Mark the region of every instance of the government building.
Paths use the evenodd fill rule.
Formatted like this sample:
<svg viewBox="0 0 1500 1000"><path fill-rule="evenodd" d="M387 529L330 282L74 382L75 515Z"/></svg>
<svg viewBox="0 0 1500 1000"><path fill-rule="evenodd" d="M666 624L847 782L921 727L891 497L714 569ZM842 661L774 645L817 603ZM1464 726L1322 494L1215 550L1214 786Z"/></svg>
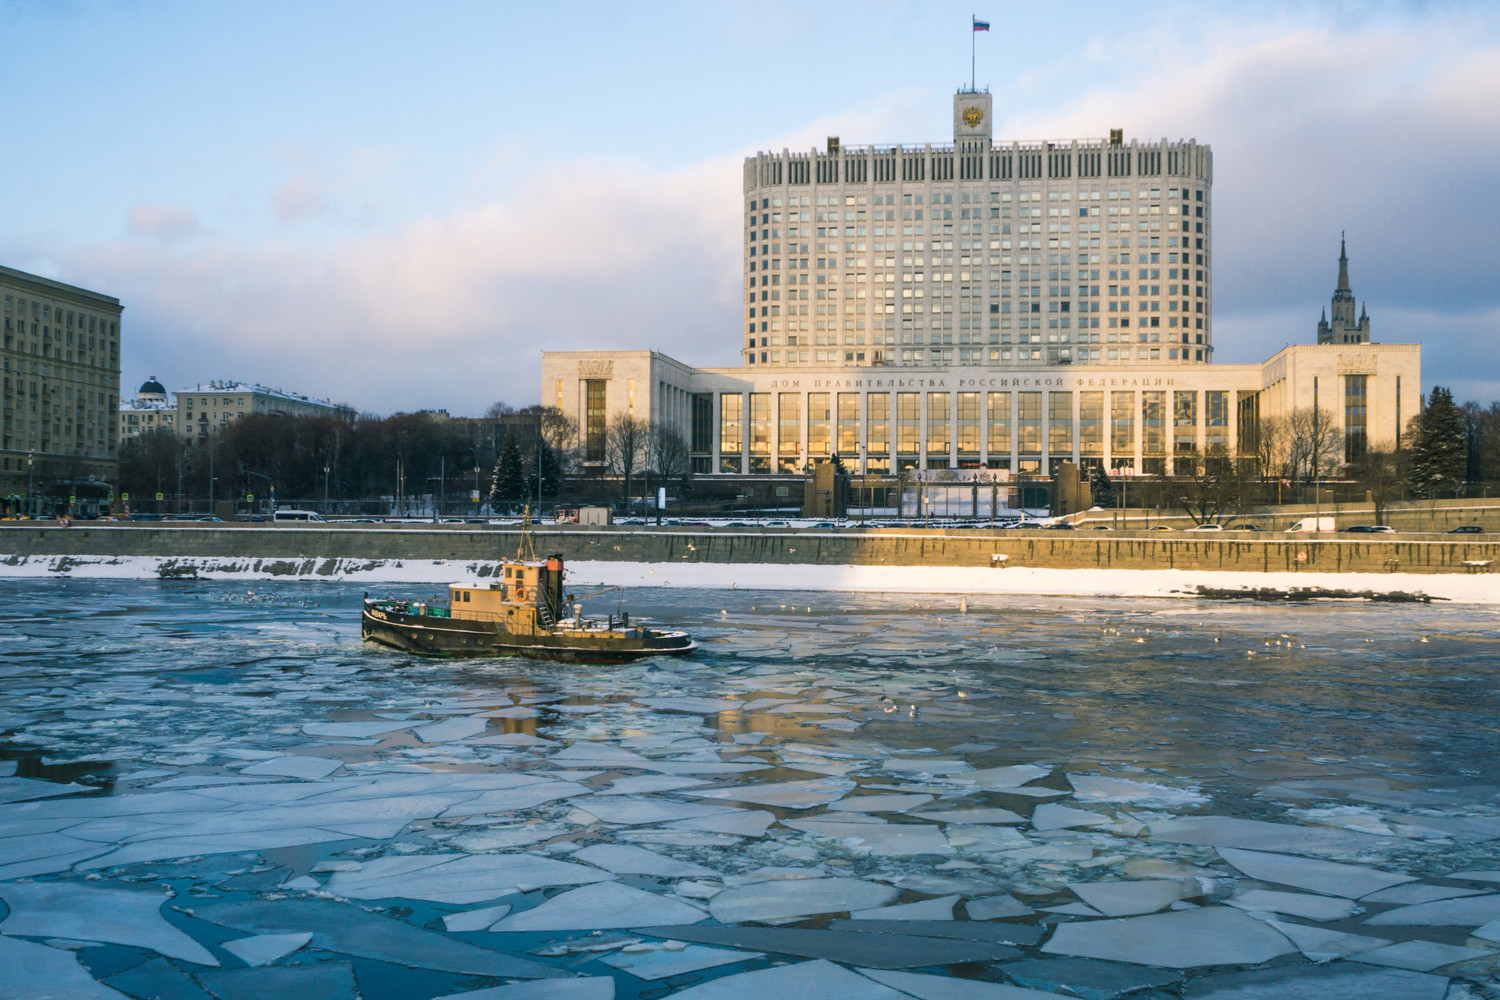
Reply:
<svg viewBox="0 0 1500 1000"><path fill-rule="evenodd" d="M3 326L3 348L0 352L0 497L0 508L6 515L56 513L72 508L78 513L93 514L107 506L117 463L116 419L120 371L121 303L115 298L0 265L0 322Z"/></svg>
<svg viewBox="0 0 1500 1000"><path fill-rule="evenodd" d="M972 479L1054 474L1064 462L1126 475L1173 475L1175 456L1252 452L1262 420L1311 406L1332 414L1344 431L1349 461L1372 445L1392 445L1420 404L1420 347L1370 343L1368 316L1355 320L1347 257L1341 248L1337 289L1314 344L1289 346L1261 364L1212 364L1212 151L1195 141L1128 141L1118 129L1106 139L1003 143L992 138L990 93L962 90L954 97L952 144L852 147L832 137L822 150L757 154L744 162L743 301L738 368L697 368L649 351L543 352L542 401L577 419L586 467L605 463L607 425L624 414L677 428L689 443L696 475L789 476L836 455L855 474L894 475L911 470L994 470Z"/></svg>

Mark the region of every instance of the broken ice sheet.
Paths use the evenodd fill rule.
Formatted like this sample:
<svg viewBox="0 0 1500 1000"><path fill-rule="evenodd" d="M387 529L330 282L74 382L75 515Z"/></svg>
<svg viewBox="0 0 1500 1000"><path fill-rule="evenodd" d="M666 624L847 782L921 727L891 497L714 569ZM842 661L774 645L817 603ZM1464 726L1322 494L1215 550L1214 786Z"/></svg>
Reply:
<svg viewBox="0 0 1500 1000"><path fill-rule="evenodd" d="M839 841L853 853L889 856L951 854L954 849L935 825L923 824L894 824L865 820L861 821L817 818L783 820L782 825Z"/></svg>
<svg viewBox="0 0 1500 1000"><path fill-rule="evenodd" d="M1050 768L1029 764L1025 764L970 771L962 775L962 780L973 783L981 788L989 790L1012 790L1053 773ZM1068 794L1062 791L1055 794Z"/></svg>
<svg viewBox="0 0 1500 1000"><path fill-rule="evenodd" d="M1448 980L1444 977L1406 971L1342 962L1330 966L1288 966L1200 978L1193 982L1187 994L1192 1000L1442 1000L1450 995L1457 1000L1463 995L1448 994Z"/></svg>
<svg viewBox="0 0 1500 1000"><path fill-rule="evenodd" d="M437 743L464 739L484 733L489 722L485 717L472 716L470 717L454 717L412 730L423 743Z"/></svg>
<svg viewBox="0 0 1500 1000"><path fill-rule="evenodd" d="M1321 922L1346 918L1354 913L1356 909L1354 902L1342 898L1246 888L1224 902L1241 910L1284 914Z"/></svg>
<svg viewBox="0 0 1500 1000"><path fill-rule="evenodd" d="M1487 949L1477 949L1421 940L1410 940L1367 951L1363 951L1354 956L1355 961L1404 969L1420 972L1428 972L1448 965L1483 957L1494 957L1494 952Z"/></svg>
<svg viewBox="0 0 1500 1000"><path fill-rule="evenodd" d="M597 866L615 874L633 874L669 877L717 877L718 873L706 867L628 845L594 844L573 853L571 857Z"/></svg>
<svg viewBox="0 0 1500 1000"><path fill-rule="evenodd" d="M1347 898L1359 898L1374 892L1414 880L1411 876L1359 866L1279 854L1219 847L1216 852L1232 866L1244 874L1259 881L1274 883Z"/></svg>
<svg viewBox="0 0 1500 1000"><path fill-rule="evenodd" d="M841 798L856 787L855 782L841 778L826 778L753 784L740 784L728 787L703 790L691 790L683 793L693 797L745 802L776 807L802 809L824 806Z"/></svg>
<svg viewBox="0 0 1500 1000"><path fill-rule="evenodd" d="M1377 914L1365 921L1367 926L1391 926L1408 925L1476 927L1500 918L1500 893L1435 901L1402 907Z"/></svg>
<svg viewBox="0 0 1500 1000"><path fill-rule="evenodd" d="M1181 899L1199 895L1203 892L1196 882L1157 880L1098 882L1086 883L1072 882L1067 885L1078 897L1102 914L1112 917L1130 916L1156 912Z"/></svg>
<svg viewBox="0 0 1500 1000"><path fill-rule="evenodd" d="M845 798L829 805L830 811L861 812L907 812L921 807L933 801L933 796L926 794L893 794L891 795L864 795Z"/></svg>
<svg viewBox="0 0 1500 1000"><path fill-rule="evenodd" d="M715 919L724 924L869 909L887 905L901 894L897 888L854 878L810 878L787 881L782 880L758 883L728 889L716 895L708 904Z"/></svg>
<svg viewBox="0 0 1500 1000"><path fill-rule="evenodd" d="M694 923L707 917L700 909L678 899L654 894L613 882L607 882L569 890L551 898L534 908L510 915L491 927L491 932L611 929L655 925Z"/></svg>
<svg viewBox="0 0 1500 1000"><path fill-rule="evenodd" d="M911 968L979 961L997 961L1018 957L1018 950L993 940L946 935L942 936L909 933L910 925L899 922L857 922L859 930L814 930L749 926L640 927L639 933L685 941L726 946L785 955L826 959L843 963L884 968Z"/></svg>
<svg viewBox="0 0 1500 1000"><path fill-rule="evenodd" d="M763 957L763 953L693 945L689 945L674 951L661 950L639 953L606 955L600 961L642 980L654 981Z"/></svg>
<svg viewBox="0 0 1500 1000"><path fill-rule="evenodd" d="M616 987L614 979L608 976L596 976L513 984L442 996L433 1000L614 1000Z"/></svg>
<svg viewBox="0 0 1500 1000"><path fill-rule="evenodd" d="M309 723L302 727L303 733L311 736L365 738L383 735L409 728L417 723L410 721L398 721L379 720L375 721L331 723Z"/></svg>
<svg viewBox="0 0 1500 1000"><path fill-rule="evenodd" d="M1302 924L1271 920L1270 924L1289 938L1309 961L1321 963L1348 957L1357 953L1383 947L1392 943L1387 939L1358 935Z"/></svg>
<svg viewBox="0 0 1500 1000"><path fill-rule="evenodd" d="M912 812L914 817L934 822L954 824L1018 824L1026 822L1024 817L1009 810L998 808L965 808L940 811L930 811Z"/></svg>
<svg viewBox="0 0 1500 1000"><path fill-rule="evenodd" d="M446 930L453 933L481 931L486 929L508 914L513 907L509 904L501 904L496 906L492 906L445 915L442 919Z"/></svg>
<svg viewBox="0 0 1500 1000"><path fill-rule="evenodd" d="M706 783L705 779L657 774L617 778L609 788L598 793L602 795L628 795L647 794L700 786Z"/></svg>
<svg viewBox="0 0 1500 1000"><path fill-rule="evenodd" d="M1157 807L1187 807L1205 805L1211 800L1195 789L1181 789L1158 784L1090 775L1066 774L1068 781L1073 786L1075 799L1086 802L1126 802Z"/></svg>
<svg viewBox="0 0 1500 1000"><path fill-rule="evenodd" d="M252 775L272 775L298 778L306 780L316 780L327 777L342 766L342 760L310 756L286 756L260 762L241 769L241 774Z"/></svg>
<svg viewBox="0 0 1500 1000"><path fill-rule="evenodd" d="M898 773L934 775L950 775L974 770L966 761L934 758L888 758L880 764L885 770Z"/></svg>
<svg viewBox="0 0 1500 1000"><path fill-rule="evenodd" d="M1029 916L1035 912L1032 908L1009 894L1003 893L984 897L965 900L964 907L969 919L975 921L986 921L1012 917Z"/></svg>
<svg viewBox="0 0 1500 1000"><path fill-rule="evenodd" d="M672 994L673 1000L743 1000L748 997L774 997L778 1000L901 1000L903 994L827 961L817 960L797 964L770 968L723 977Z"/></svg>
<svg viewBox="0 0 1500 1000"><path fill-rule="evenodd" d="M198 978L218 1000L304 1000L315 997L319 1000L356 1000L356 985L351 964L340 962L324 962L315 964L200 973Z"/></svg>
<svg viewBox="0 0 1500 1000"><path fill-rule="evenodd" d="M737 812L736 807L682 802L669 799L628 796L607 797L598 795L575 799L571 804L604 822L625 825L638 825L662 823Z"/></svg>
<svg viewBox="0 0 1500 1000"><path fill-rule="evenodd" d="M263 935L226 941L220 946L242 960L246 965L254 967L271 964L305 946L312 938L312 932Z"/></svg>
<svg viewBox="0 0 1500 1000"><path fill-rule="evenodd" d="M876 982L900 990L902 994L924 1000L1055 1000L1057 995L1004 984L891 970L860 968L858 972Z"/></svg>
<svg viewBox="0 0 1500 1000"><path fill-rule="evenodd" d="M1112 822L1111 818L1091 811L1076 809L1049 803L1038 805L1034 811L1031 820L1032 826L1039 831L1045 831L1105 825Z"/></svg>
<svg viewBox="0 0 1500 1000"><path fill-rule="evenodd" d="M37 998L56 997L68 1000L126 1000L125 994L97 982L70 952L10 937L0 936L0 995L17 1000L33 1000Z"/></svg>
<svg viewBox="0 0 1500 1000"><path fill-rule="evenodd" d="M1386 847L1389 839L1326 827L1308 827L1221 816L1182 817L1151 825L1150 839L1174 843L1204 845L1259 851L1274 850L1294 854L1357 854L1367 850L1377 851Z"/></svg>
<svg viewBox="0 0 1500 1000"><path fill-rule="evenodd" d="M957 893L928 900L851 912L851 920L876 920L899 921L924 920L952 920L954 906L960 898Z"/></svg>
<svg viewBox="0 0 1500 1000"><path fill-rule="evenodd" d="M353 899L406 898L456 904L478 903L526 889L604 881L613 877L592 867L530 855L469 855L439 854L412 856L389 856L368 861L359 872L334 872L327 886L331 892Z"/></svg>
<svg viewBox="0 0 1500 1000"><path fill-rule="evenodd" d="M1177 968L1185 968L1214 965L1241 965L1258 964L1295 951L1289 940L1271 927L1232 908L1205 907L1191 910L1152 915L1061 924L1041 950L1048 953Z"/></svg>
<svg viewBox="0 0 1500 1000"><path fill-rule="evenodd" d="M159 891L110 888L92 884L52 883L12 883L0 885L0 896L10 909L7 918L0 925L0 934L64 938L136 946L204 966L217 966L220 962L205 948L166 920L159 910L169 896Z"/></svg>
<svg viewBox="0 0 1500 1000"><path fill-rule="evenodd" d="M195 908L194 916L218 925L250 933L271 934L313 932L312 948L382 962L467 975L550 978L565 974L546 965L482 948L350 905L321 900L283 900L209 903Z"/></svg>

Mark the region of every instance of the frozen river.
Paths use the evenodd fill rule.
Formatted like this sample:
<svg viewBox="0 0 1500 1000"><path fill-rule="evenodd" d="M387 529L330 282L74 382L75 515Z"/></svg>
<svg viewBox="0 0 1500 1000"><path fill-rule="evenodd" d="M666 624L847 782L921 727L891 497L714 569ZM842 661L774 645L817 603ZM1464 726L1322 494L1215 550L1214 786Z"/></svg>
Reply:
<svg viewBox="0 0 1500 1000"><path fill-rule="evenodd" d="M0 583L0 996L380 1000L655 997L1102 998L1500 998L1500 649L1496 610L1461 606L988 598L959 613L956 598L654 589L625 594L625 608L691 630L704 647L691 658L601 668L501 660L430 662L360 643L357 587L340 584L29 580Z"/></svg>

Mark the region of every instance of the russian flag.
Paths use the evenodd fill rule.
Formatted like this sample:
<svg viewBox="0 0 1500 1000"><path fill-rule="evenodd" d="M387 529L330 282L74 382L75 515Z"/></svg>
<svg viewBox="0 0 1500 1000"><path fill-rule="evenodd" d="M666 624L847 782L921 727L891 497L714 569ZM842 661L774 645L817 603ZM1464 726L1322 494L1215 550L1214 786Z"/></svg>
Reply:
<svg viewBox="0 0 1500 1000"><path fill-rule="evenodd" d="M978 21L976 18L973 22L973 30L976 32L983 31L987 32L991 29L988 21Z"/></svg>

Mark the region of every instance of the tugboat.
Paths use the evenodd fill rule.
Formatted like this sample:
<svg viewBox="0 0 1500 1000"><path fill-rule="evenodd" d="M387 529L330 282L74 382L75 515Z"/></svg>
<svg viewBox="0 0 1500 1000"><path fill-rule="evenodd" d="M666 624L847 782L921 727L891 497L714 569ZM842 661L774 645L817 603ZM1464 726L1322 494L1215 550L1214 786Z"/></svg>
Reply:
<svg viewBox="0 0 1500 1000"><path fill-rule="evenodd" d="M564 564L560 553L538 561L530 551L530 532L523 530L522 544L515 558L501 563L501 575L492 581L452 583L448 604L364 598L362 618L362 638L415 654L438 657L482 657L506 655L586 663L622 663L658 655L686 655L698 646L684 631L665 631L631 623L627 612L601 621L584 618L581 603L567 607L563 586Z"/></svg>

